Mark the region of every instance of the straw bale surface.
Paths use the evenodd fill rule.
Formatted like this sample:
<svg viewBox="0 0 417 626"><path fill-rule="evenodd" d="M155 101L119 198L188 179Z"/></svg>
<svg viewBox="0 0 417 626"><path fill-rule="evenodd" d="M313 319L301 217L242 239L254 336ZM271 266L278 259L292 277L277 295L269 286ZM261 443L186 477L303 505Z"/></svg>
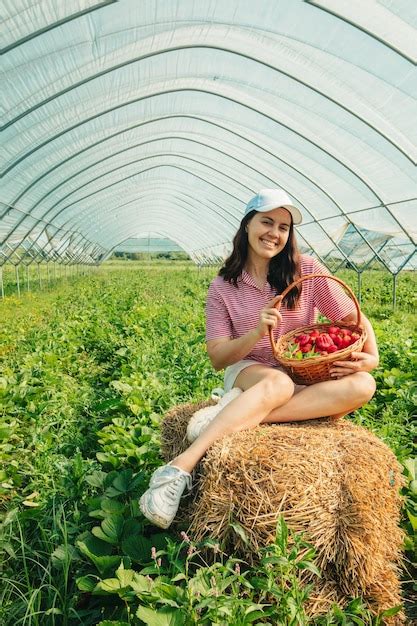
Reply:
<svg viewBox="0 0 417 626"><path fill-rule="evenodd" d="M187 440L186 433L187 424L194 412L204 407L217 404L212 400L198 403L191 403L179 405L170 410L165 416L161 425L161 452L163 457L167 462L171 460L186 449L190 445Z"/></svg>
<svg viewBox="0 0 417 626"><path fill-rule="evenodd" d="M274 540L277 517L281 514L292 530L300 532L314 545L317 555L316 562L322 572L322 579L317 582L310 601L310 614L325 613L334 601L343 605L349 597L361 595L376 612L401 603L399 573L403 535L399 525L401 501L399 490L403 483L401 469L392 451L371 432L346 420L321 420L265 426L232 434L213 444L196 470L193 494L186 507L182 507L180 521L190 521L189 533L197 540L209 536L217 538L226 551L238 553L252 563L258 549ZM168 461L187 447L185 430L189 419L196 410L213 402L177 406L167 414L162 425L163 454ZM250 540L249 549L229 525L230 520L239 523ZM387 620L387 625L404 623L401 615Z"/></svg>

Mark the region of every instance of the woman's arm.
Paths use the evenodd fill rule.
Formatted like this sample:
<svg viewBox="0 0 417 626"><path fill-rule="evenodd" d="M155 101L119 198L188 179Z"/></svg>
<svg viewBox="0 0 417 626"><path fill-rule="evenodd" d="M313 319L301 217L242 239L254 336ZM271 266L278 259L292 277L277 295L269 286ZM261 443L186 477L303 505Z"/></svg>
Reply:
<svg viewBox="0 0 417 626"><path fill-rule="evenodd" d="M207 352L213 366L216 370L220 370L245 358L256 344L268 331L269 327L275 328L282 318L278 310L274 307L282 296L275 296L261 311L258 326L241 337L235 339L231 339L227 337L221 337L207 341Z"/></svg>
<svg viewBox="0 0 417 626"><path fill-rule="evenodd" d="M261 339L261 335L258 333L257 329L253 329L248 333L236 339L225 338L219 338L207 341L207 352L213 366L216 370L220 370L245 358L251 351L257 342Z"/></svg>
<svg viewBox="0 0 417 626"><path fill-rule="evenodd" d="M364 327L368 335L361 352L352 352L352 361L337 361L332 365L331 372L332 376L337 377L350 374L359 371L363 371L370 372L378 366L379 362L379 354L375 334L372 325L366 316L361 313L361 323ZM353 313L341 320L346 323L356 323L356 313Z"/></svg>

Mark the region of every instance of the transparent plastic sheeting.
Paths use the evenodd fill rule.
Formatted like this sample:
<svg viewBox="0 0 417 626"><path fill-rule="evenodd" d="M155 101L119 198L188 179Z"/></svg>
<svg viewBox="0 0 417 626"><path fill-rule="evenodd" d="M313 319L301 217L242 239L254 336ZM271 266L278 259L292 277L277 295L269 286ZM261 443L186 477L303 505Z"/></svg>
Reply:
<svg viewBox="0 0 417 626"><path fill-rule="evenodd" d="M120 245L117 250L119 252L133 253L137 252L150 253L155 253L178 252L182 249L174 242L165 238L158 238L157 233L155 234L151 234L147 237L142 237L135 239L131 239L127 240Z"/></svg>
<svg viewBox="0 0 417 626"><path fill-rule="evenodd" d="M1 190L0 202L0 263L53 259L68 262L99 263L128 242L130 250L151 231L174 242L199 264L222 260L230 250L230 244L251 195L263 187L283 187L301 208L305 222L297 229L302 249L317 255L331 268L347 262L361 268L377 261L393 272L416 268L417 208L417 3L413 0L310 0L213 0L206 2L195 0L122 0L118 2L3 0L3 50Z"/></svg>

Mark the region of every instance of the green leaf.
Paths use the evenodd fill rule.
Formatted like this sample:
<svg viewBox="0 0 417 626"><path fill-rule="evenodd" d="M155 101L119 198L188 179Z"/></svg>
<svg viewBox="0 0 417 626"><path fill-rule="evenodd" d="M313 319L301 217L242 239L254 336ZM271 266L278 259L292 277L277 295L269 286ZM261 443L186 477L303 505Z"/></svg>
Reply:
<svg viewBox="0 0 417 626"><path fill-rule="evenodd" d="M136 571L133 579L130 584L132 590L139 594L145 592L150 592L154 585L154 581L145 575L139 574Z"/></svg>
<svg viewBox="0 0 417 626"><path fill-rule="evenodd" d="M7 440L13 433L15 428L3 426L5 427L0 427L0 440Z"/></svg>
<svg viewBox="0 0 417 626"><path fill-rule="evenodd" d="M123 553L130 557L134 561L140 563L149 563L151 559L151 550L153 545L151 541L145 537L138 535L131 535L122 541L121 546Z"/></svg>
<svg viewBox="0 0 417 626"><path fill-rule="evenodd" d="M409 519L414 532L416 532L417 530L417 516L414 516L409 509L408 511L407 509L407 515Z"/></svg>
<svg viewBox="0 0 417 626"><path fill-rule="evenodd" d="M91 510L89 513L89 517L91 517L97 519L105 519L106 515L106 513L101 509L94 509L96 510Z"/></svg>
<svg viewBox="0 0 417 626"><path fill-rule="evenodd" d="M287 558L282 556L272 556L270 557L264 557L262 560L262 564L273 564L278 565L283 567L289 565L289 562Z"/></svg>
<svg viewBox="0 0 417 626"><path fill-rule="evenodd" d="M85 477L85 481L90 485L97 488L101 488L107 475L105 472L98 470L90 474Z"/></svg>
<svg viewBox="0 0 417 626"><path fill-rule="evenodd" d="M306 561L299 561L296 566L300 569L304 569L309 571L316 575L316 576L321 577L321 573L317 566L310 562Z"/></svg>
<svg viewBox="0 0 417 626"><path fill-rule="evenodd" d="M55 549L52 554L51 557L52 564L56 567L63 567L72 562L80 558L78 553L75 547L70 544L66 545L62 544Z"/></svg>
<svg viewBox="0 0 417 626"><path fill-rule="evenodd" d="M153 546L155 546L157 550L164 550L166 547L167 543L167 539L170 535L165 531L166 532L155 533L150 536L150 540Z"/></svg>
<svg viewBox="0 0 417 626"><path fill-rule="evenodd" d="M109 497L114 497L127 494L131 488L132 474L132 470L129 469L117 472L116 471L116 476L111 485L106 489L105 494Z"/></svg>
<svg viewBox="0 0 417 626"><path fill-rule="evenodd" d="M211 590L212 590L211 586L204 577L204 573L203 570L199 570L193 578L189 580L188 584L188 588L195 596L199 597L200 595L203 596L210 594L211 596Z"/></svg>
<svg viewBox="0 0 417 626"><path fill-rule="evenodd" d="M349 603L346 610L353 613L357 613L358 611L363 609L363 603L361 598L359 597L360 598L355 598L349 602Z"/></svg>
<svg viewBox="0 0 417 626"><path fill-rule="evenodd" d="M101 508L105 513L112 514L119 514L123 513L126 508L126 505L116 500L109 498L103 497L101 501Z"/></svg>
<svg viewBox="0 0 417 626"><path fill-rule="evenodd" d="M93 535L106 542L115 546L119 541L121 537L123 529L124 520L122 516L116 514L112 514L105 518L102 523L100 527L95 526L92 530Z"/></svg>
<svg viewBox="0 0 417 626"><path fill-rule="evenodd" d="M83 549L97 556L106 556L112 554L112 547L106 543L94 537L90 532L87 532L82 534L76 544L79 549L82 544Z"/></svg>
<svg viewBox="0 0 417 626"><path fill-rule="evenodd" d="M147 607L141 606L136 613L137 617L143 621L148 626L184 626L185 621L183 613L178 609L168 607L164 607L159 610L155 610Z"/></svg>
<svg viewBox="0 0 417 626"><path fill-rule="evenodd" d="M135 571L131 569L125 569L123 563L121 563L119 567L116 571L116 575L122 587L130 586L135 575Z"/></svg>
<svg viewBox="0 0 417 626"><path fill-rule="evenodd" d="M184 573L180 573L171 579L171 582L178 582L182 580L187 580L187 578Z"/></svg>
<svg viewBox="0 0 417 626"><path fill-rule="evenodd" d="M93 595L101 595L103 592L105 595L110 594L118 594L118 592L125 588L120 582L117 578L107 578L98 582L93 591Z"/></svg>
<svg viewBox="0 0 417 626"><path fill-rule="evenodd" d="M402 607L401 608L400 604L389 609L382 611L380 615L379 616L384 618L386 617L390 617L395 615L400 611Z"/></svg>
<svg viewBox="0 0 417 626"><path fill-rule="evenodd" d="M114 621L109 619L105 619L104 621L96 625L99 626L129 626L128 622L121 622L120 620Z"/></svg>
<svg viewBox="0 0 417 626"><path fill-rule="evenodd" d="M283 518L281 517L277 520L276 531L276 543L282 548L286 548L288 543L288 527Z"/></svg>
<svg viewBox="0 0 417 626"><path fill-rule="evenodd" d="M130 517L125 520L125 523L123 529L122 540L124 540L131 536L137 536L142 534L143 528L143 524L133 517ZM154 545L156 544L151 544Z"/></svg>
<svg viewBox="0 0 417 626"><path fill-rule="evenodd" d="M417 479L417 458L408 458L402 462L403 465L406 469L411 479L413 480Z"/></svg>
<svg viewBox="0 0 417 626"><path fill-rule="evenodd" d="M120 466L120 461L117 457L110 454L101 452L97 452L96 455L97 460L104 465L104 464L109 463L112 467L116 468ZM110 496L111 497L109 492L113 493L113 495L118 495L121 493L108 488L110 489L106 490L106 494Z"/></svg>
<svg viewBox="0 0 417 626"><path fill-rule="evenodd" d="M245 612L244 623L246 624L253 623L256 619L260 619L264 617L264 613L262 610L256 609L249 607Z"/></svg>
<svg viewBox="0 0 417 626"><path fill-rule="evenodd" d="M249 545L249 539L247 536L245 531L241 525L237 522L231 522L233 521L229 522L229 525L240 538L241 538L245 545Z"/></svg>
<svg viewBox="0 0 417 626"><path fill-rule="evenodd" d="M339 619L341 624L344 625L346 624L346 617L344 612L336 605L334 605L333 608L333 613L335 617Z"/></svg>
<svg viewBox="0 0 417 626"><path fill-rule="evenodd" d="M92 592L95 587L97 583L97 577L91 575L87 575L76 579L76 583L79 590L85 592Z"/></svg>
<svg viewBox="0 0 417 626"><path fill-rule="evenodd" d="M112 550L111 545L99 540L91 535L88 535L84 541L77 541L77 546L80 552L86 556L97 568L101 576L105 576L109 571L113 571L120 563L121 557L116 555L112 556L108 553Z"/></svg>
<svg viewBox="0 0 417 626"><path fill-rule="evenodd" d="M108 573L114 570L120 562L120 556L105 556L97 557L91 554L90 558L91 560L97 568L101 576L105 576Z"/></svg>

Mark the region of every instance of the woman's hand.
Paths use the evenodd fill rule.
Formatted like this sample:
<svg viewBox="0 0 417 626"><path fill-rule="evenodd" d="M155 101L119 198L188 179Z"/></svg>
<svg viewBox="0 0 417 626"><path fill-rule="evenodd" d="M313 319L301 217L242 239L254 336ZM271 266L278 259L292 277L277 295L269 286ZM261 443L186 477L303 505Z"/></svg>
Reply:
<svg viewBox="0 0 417 626"><path fill-rule="evenodd" d="M352 361L335 361L330 368L330 375L334 378L339 378L353 373L362 371L369 372L378 366L378 358L374 355L364 352L352 352Z"/></svg>
<svg viewBox="0 0 417 626"><path fill-rule="evenodd" d="M260 338L264 337L267 334L270 327L276 328L281 321L282 317L279 311L274 306L283 298L279 295L274 298L266 304L264 308L261 310L259 322L256 328Z"/></svg>

